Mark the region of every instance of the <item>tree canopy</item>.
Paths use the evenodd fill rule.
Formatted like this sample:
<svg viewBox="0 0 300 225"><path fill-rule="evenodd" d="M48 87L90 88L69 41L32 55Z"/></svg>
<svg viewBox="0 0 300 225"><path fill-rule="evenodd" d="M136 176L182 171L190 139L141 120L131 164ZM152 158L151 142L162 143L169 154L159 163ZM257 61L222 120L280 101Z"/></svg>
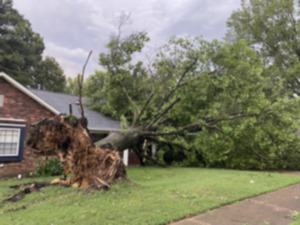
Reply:
<svg viewBox="0 0 300 225"><path fill-rule="evenodd" d="M170 163L178 160L182 164L193 165L218 166L234 168L280 168L291 166L290 160L298 155L299 138L296 134L299 116L299 98L290 99L282 96L281 89L273 90L271 96L266 88L270 86L270 78L266 76L264 58L243 39L230 43L215 41L209 42L197 37L173 38L158 52L155 59L151 65L147 67L141 62L132 60L134 54L138 54L149 39L146 33L141 32L125 37L118 35L112 38L107 46L108 52L100 54L100 64L106 68L106 72L98 72L89 78L87 95L94 99L89 103L96 109L121 120L123 132L119 133L113 133L97 144L110 143L120 150L130 147L142 157L146 142L159 144L159 159ZM282 82L273 80L273 87L280 86ZM150 161L154 158L147 156Z"/></svg>
<svg viewBox="0 0 300 225"><path fill-rule="evenodd" d="M242 0L241 9L234 11L228 21L228 28L227 39L233 41L241 39L246 39L252 47L258 51L264 60L265 66L264 74L271 79L271 83L275 80L280 78L283 84L282 91L289 94L290 96L294 94L300 95L300 74L299 70L300 62L300 33L299 28L300 24L299 15L299 2L291 0L278 0L274 1L264 0Z"/></svg>
<svg viewBox="0 0 300 225"><path fill-rule="evenodd" d="M45 48L42 37L37 33L32 30L30 22L23 17L17 10L13 8L13 0L0 0L0 70L5 72L12 77L24 85L29 87L45 89L55 91L63 91L64 81L65 83L65 77L61 68L54 58L48 57L43 59L42 54ZM51 80L62 82L58 85L50 85Z"/></svg>
<svg viewBox="0 0 300 225"><path fill-rule="evenodd" d="M299 128L300 117L298 61L298 28L293 1L277 1L253 0L242 2L242 9L234 12L228 21L229 29L225 41L207 41L199 37L172 37L158 52L150 64L137 60L149 38L146 32L133 33L123 37L121 23L119 33L112 37L107 45L107 51L99 55L99 64L106 70L98 71L87 79L83 92L90 98L89 106L105 114L121 120L122 132L112 132L105 138L96 143L101 146L109 144L120 151L130 147L139 155L140 159L146 158L154 163L176 163L182 165L198 165L210 167L221 167L245 169L259 169L298 168L300 140L296 133ZM149 150L148 143L155 143L158 147L157 155L153 156Z"/></svg>

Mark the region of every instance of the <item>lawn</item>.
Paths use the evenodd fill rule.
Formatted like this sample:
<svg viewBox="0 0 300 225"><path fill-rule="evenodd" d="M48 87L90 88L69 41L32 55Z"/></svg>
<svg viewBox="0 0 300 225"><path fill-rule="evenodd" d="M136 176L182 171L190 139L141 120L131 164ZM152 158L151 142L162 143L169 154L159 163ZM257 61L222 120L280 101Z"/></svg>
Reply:
<svg viewBox="0 0 300 225"><path fill-rule="evenodd" d="M18 191L8 188L11 185L33 181L50 181L53 177L18 180L14 179L0 181L0 224L24 224L28 225L33 224L90 224L163 224L169 221L177 220L186 216L199 213L242 199L300 182L300 176L273 173L210 169L194 168L170 168L166 169L149 167L139 168L132 167L127 170L131 182L119 182L113 185L111 189L106 192L101 191L87 192L76 188L52 187L46 187L37 192L26 195L21 201L13 203L2 203L2 201Z"/></svg>
<svg viewBox="0 0 300 225"><path fill-rule="evenodd" d="M295 220L296 221L291 224L292 225L300 225L300 212L296 211L290 215L291 219Z"/></svg>

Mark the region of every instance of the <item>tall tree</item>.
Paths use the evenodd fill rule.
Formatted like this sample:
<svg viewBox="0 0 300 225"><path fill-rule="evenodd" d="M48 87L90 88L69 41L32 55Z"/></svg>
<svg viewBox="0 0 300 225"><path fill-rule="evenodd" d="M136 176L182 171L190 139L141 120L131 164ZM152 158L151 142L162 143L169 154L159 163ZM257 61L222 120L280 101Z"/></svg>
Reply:
<svg viewBox="0 0 300 225"><path fill-rule="evenodd" d="M43 90L47 90L57 92L62 92L65 90L66 80L62 69L55 59L52 57L46 56L43 60L39 62L36 68L34 75L34 83L31 87L36 88Z"/></svg>
<svg viewBox="0 0 300 225"><path fill-rule="evenodd" d="M69 77L66 79L66 83L65 87L64 92L65 93L73 95L79 95L78 78L79 77L75 77L73 78Z"/></svg>
<svg viewBox="0 0 300 225"><path fill-rule="evenodd" d="M299 28L300 24L299 16L299 2L291 0L276 0L272 1L266 0L242 0L241 9L233 12L227 23L229 28L227 35L227 40L232 40L247 39L252 46L259 51L265 62L265 75L272 78L271 83L275 82L279 79L281 79L283 86L282 91L290 95L290 96L294 94L300 95L300 74L299 70L300 66L300 32ZM270 88L272 90L272 84Z"/></svg>
<svg viewBox="0 0 300 225"><path fill-rule="evenodd" d="M109 96L107 90L108 90L109 80L109 76L108 74L101 71L95 71L95 74L88 77L85 82L83 88L83 92L84 96L90 97L86 99L86 103L90 108L94 110L99 111L104 114L107 114L113 117L118 118L120 117L117 114L116 110L112 109L109 102Z"/></svg>
<svg viewBox="0 0 300 225"><path fill-rule="evenodd" d="M23 17L17 10L13 8L13 0L0 0L0 70L5 72L25 86L36 87L40 86L52 90L54 87L49 87L49 80L62 81L63 85L64 76L61 69L55 59L51 58L42 59L42 54L45 48L42 37L37 33L32 30L30 22ZM47 71L46 75L40 73L43 72ZM61 87L57 90L61 91Z"/></svg>

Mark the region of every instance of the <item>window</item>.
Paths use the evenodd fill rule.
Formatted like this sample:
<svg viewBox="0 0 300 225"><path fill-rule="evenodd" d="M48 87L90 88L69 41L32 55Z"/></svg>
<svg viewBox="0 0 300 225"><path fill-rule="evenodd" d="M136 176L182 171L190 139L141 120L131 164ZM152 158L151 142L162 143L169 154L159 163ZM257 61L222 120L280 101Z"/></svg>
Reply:
<svg viewBox="0 0 300 225"><path fill-rule="evenodd" d="M24 141L24 139L25 125L10 125L0 124L0 161L18 161L22 160Z"/></svg>
<svg viewBox="0 0 300 225"><path fill-rule="evenodd" d="M5 128L0 128L0 156L14 156L18 155L19 147L20 130L19 129Z"/></svg>

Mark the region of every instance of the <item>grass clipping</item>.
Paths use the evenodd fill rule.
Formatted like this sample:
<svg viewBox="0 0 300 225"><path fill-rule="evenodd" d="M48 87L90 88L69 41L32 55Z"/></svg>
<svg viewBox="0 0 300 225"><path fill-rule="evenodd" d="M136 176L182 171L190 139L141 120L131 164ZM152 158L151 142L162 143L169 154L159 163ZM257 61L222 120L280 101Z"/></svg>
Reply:
<svg viewBox="0 0 300 225"><path fill-rule="evenodd" d="M95 147L88 132L74 116L58 116L53 119L47 119L43 120L37 124L31 126L29 132L29 138L27 141L27 145L37 153L43 155L51 155L56 154L59 158L61 160L65 176L72 172L73 177L66 180L56 179L51 182L75 186L75 187L105 189L109 189L112 182L117 179L122 179L126 178L126 170L121 158L117 151L107 148Z"/></svg>

